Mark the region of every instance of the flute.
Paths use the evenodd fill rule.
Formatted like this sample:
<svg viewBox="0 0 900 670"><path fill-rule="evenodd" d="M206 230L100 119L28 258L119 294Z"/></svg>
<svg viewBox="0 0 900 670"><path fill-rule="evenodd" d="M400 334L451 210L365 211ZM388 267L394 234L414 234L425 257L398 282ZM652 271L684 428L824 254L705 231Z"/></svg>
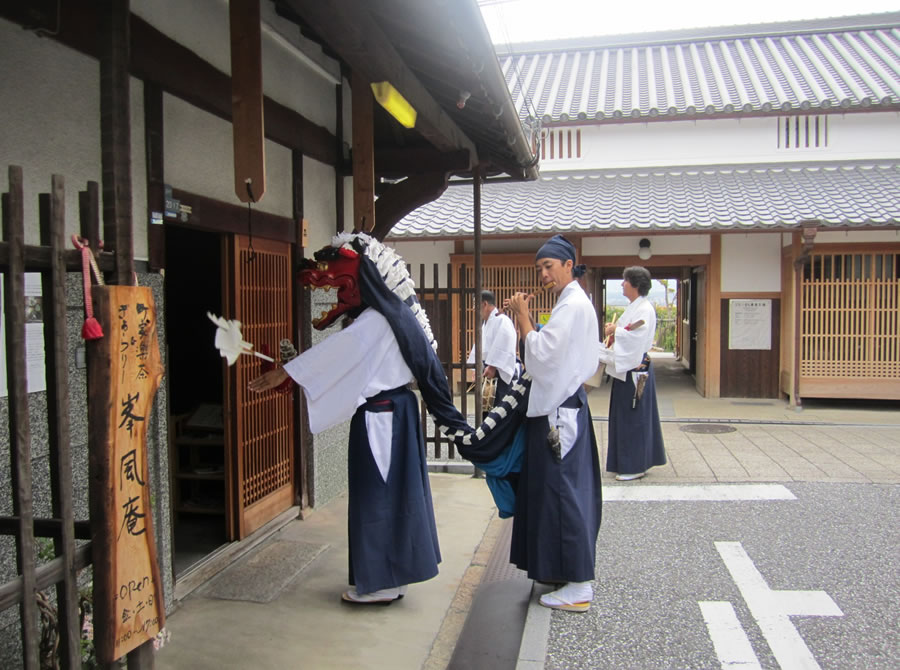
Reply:
<svg viewBox="0 0 900 670"><path fill-rule="evenodd" d="M556 285L556 281L551 281L541 287L537 290L542 293L552 288ZM509 313L509 307L508 305L503 309L504 313ZM529 298L533 297L537 292L529 294Z"/></svg>

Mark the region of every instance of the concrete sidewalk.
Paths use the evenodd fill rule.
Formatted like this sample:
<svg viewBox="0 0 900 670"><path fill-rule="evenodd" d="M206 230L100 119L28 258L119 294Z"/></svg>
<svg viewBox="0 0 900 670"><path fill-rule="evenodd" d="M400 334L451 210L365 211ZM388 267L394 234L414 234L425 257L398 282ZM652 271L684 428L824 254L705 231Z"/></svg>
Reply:
<svg viewBox="0 0 900 670"><path fill-rule="evenodd" d="M499 647L499 628L463 624L474 606L472 621L486 621L478 607L488 601L497 610L498 578L487 577L480 593L478 589L488 566L502 567L508 547L508 521L499 521L485 481L458 474L430 475L443 560L438 578L411 587L406 598L388 607L355 607L339 602L347 577L346 498L341 498L312 513L307 519L292 521L202 587L190 594L167 620L172 639L157 655L157 665L162 669L301 668L382 668L443 670L449 666L455 649L466 650L451 667L460 667L459 658L478 658L477 644ZM652 470L645 479L625 484L612 481L614 475L603 472L606 488L688 483L810 481L900 483L900 405L893 403L808 402L800 413L781 400L704 399L694 390L692 378L671 358L662 358L657 363L658 395L669 464ZM605 385L589 394L597 438L605 457L609 386ZM525 620L502 628L518 649ZM520 653L541 654L533 648L547 641L526 638ZM519 659L491 659L490 668L515 667ZM498 580L522 578L512 568Z"/></svg>
<svg viewBox="0 0 900 670"><path fill-rule="evenodd" d="M184 600L166 623L172 639L157 655L157 667L165 670L286 669L445 668L465 619L472 592L477 588L493 544L491 524L496 512L485 482L461 475L432 474L431 483L443 561L437 578L410 587L406 598L389 606L355 606L342 603L339 596L347 587L346 496L340 498L313 513L308 519L293 521Z"/></svg>

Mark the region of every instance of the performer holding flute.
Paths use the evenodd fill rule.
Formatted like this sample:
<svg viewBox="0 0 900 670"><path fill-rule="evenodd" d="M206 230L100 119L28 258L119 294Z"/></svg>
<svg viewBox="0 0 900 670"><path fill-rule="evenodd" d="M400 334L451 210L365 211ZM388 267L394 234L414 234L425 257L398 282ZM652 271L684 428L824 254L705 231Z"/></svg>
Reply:
<svg viewBox="0 0 900 670"><path fill-rule="evenodd" d="M517 293L504 305L515 315L520 338L524 341L524 368L533 379L527 410L527 441L518 483L510 559L532 579L562 584L561 588L540 597L542 606L574 612L587 612L592 600L596 542L601 520L601 491L599 457L584 385L598 367L599 329L593 305L576 279L585 273L584 265L575 266L575 246L558 234L546 242L537 253L536 262L542 284L558 297L547 324L537 332L530 317L528 293Z"/></svg>
<svg viewBox="0 0 900 670"><path fill-rule="evenodd" d="M649 467L666 464L666 458L656 398L654 373L648 353L654 340L656 329L656 309L647 298L651 285L651 277L648 270L638 265L624 269L622 286L623 294L631 302L617 322L606 323L604 330L608 342L600 346L600 357L613 381L610 399L608 448L606 470L617 473L616 480L629 481L644 477Z"/></svg>

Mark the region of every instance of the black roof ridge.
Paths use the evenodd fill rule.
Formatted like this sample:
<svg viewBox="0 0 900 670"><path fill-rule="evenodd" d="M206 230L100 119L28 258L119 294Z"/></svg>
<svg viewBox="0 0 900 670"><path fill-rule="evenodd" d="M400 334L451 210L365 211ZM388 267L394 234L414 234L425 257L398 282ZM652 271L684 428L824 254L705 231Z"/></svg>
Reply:
<svg viewBox="0 0 900 670"><path fill-rule="evenodd" d="M760 37L779 37L804 34L833 33L900 27L900 11L776 22L705 27L662 31L536 41L494 45L498 58L533 53L542 53L604 49L616 47L622 48Z"/></svg>

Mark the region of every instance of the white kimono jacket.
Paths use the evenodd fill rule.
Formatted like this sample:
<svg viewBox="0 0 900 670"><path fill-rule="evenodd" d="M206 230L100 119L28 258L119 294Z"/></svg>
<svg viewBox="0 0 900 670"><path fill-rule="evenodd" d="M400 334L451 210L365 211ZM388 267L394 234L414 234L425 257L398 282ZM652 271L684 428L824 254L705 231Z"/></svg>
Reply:
<svg viewBox="0 0 900 670"><path fill-rule="evenodd" d="M627 373L637 367L641 362L645 353L649 351L654 341L656 330L656 308L645 296L639 296L627 307L617 323L613 345L609 349L600 343L600 360L606 364L606 371L610 376L625 382ZM644 324L634 330L627 330L625 327L642 320Z"/></svg>
<svg viewBox="0 0 900 670"><path fill-rule="evenodd" d="M511 319L495 308L493 312L483 324L482 329L482 347L484 364L497 368L500 378L508 385L515 374L517 334ZM475 364L475 350L473 346L466 363Z"/></svg>
<svg viewBox="0 0 900 670"><path fill-rule="evenodd" d="M311 433L318 433L352 418L357 408L369 398L382 391L399 387L413 381L413 374L403 359L396 339L386 318L375 309L367 308L350 326L331 335L284 365L284 370L305 390Z"/></svg>
<svg viewBox="0 0 900 670"><path fill-rule="evenodd" d="M525 369L533 378L527 413L528 417L556 415L558 408L567 399L587 380L594 374L599 364L599 330L595 309L576 279L570 283L562 290L552 311L550 319L539 331L531 331L525 339Z"/></svg>

